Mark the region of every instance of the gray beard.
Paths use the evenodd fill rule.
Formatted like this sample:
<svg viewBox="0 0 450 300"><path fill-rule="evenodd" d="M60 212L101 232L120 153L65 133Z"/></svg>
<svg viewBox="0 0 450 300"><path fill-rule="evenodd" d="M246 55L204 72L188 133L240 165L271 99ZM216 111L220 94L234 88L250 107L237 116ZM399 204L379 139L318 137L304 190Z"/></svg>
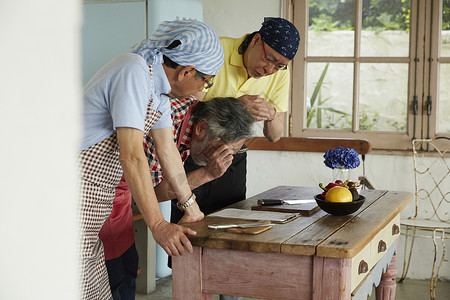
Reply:
<svg viewBox="0 0 450 300"><path fill-rule="evenodd" d="M191 141L190 150L190 155L195 164L199 166L204 166L208 163L209 159L204 155L204 151L208 145L209 141L208 135L207 135L201 140L193 140Z"/></svg>

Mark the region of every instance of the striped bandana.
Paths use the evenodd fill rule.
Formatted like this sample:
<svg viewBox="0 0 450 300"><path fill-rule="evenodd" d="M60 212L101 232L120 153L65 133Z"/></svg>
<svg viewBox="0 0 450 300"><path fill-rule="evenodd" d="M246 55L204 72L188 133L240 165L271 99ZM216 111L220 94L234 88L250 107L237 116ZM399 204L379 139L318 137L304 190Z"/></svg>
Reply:
<svg viewBox="0 0 450 300"><path fill-rule="evenodd" d="M205 24L195 20L177 20L173 21L165 21L159 24L155 32L150 39L144 40L133 47L133 52L141 55L146 60L148 65L158 64L163 62L163 54L176 63L182 66L194 66L198 71L208 75L216 75L223 64L224 56L223 48L219 39L212 29ZM182 44L172 49L165 48L178 39Z"/></svg>

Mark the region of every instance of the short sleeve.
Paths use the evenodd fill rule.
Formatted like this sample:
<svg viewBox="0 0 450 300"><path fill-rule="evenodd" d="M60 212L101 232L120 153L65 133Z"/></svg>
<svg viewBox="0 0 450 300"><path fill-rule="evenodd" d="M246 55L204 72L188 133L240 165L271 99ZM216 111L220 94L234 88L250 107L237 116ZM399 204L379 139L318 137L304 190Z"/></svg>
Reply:
<svg viewBox="0 0 450 300"><path fill-rule="evenodd" d="M172 126L171 112L170 103L170 99L168 96L164 95L160 95L159 100L158 102L156 101L153 103L159 103L154 108L162 114L161 118L153 125L152 129L158 129L167 128Z"/></svg>
<svg viewBox="0 0 450 300"><path fill-rule="evenodd" d="M279 75L276 79L272 84L273 86L273 94L269 98L269 103L279 112L286 112L288 109L289 91L290 81L289 70L284 71L278 71L278 73L283 72L280 74L276 74Z"/></svg>
<svg viewBox="0 0 450 300"><path fill-rule="evenodd" d="M114 76L112 79L110 87L110 94L111 116L113 120L113 126L115 130L118 127L129 127L138 129L144 132L145 119L148 102L150 98L150 75L148 69L143 67L141 64L129 64L120 69Z"/></svg>

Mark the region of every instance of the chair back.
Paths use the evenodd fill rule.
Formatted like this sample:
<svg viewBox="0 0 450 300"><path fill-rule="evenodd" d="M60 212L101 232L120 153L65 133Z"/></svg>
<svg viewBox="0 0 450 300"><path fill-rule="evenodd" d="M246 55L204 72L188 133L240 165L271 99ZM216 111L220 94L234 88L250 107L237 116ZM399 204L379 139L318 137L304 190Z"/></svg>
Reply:
<svg viewBox="0 0 450 300"><path fill-rule="evenodd" d="M450 153L450 139L442 137L430 139L415 139L412 141L414 166L415 184L415 215L409 219L421 219L446 223L450 223L450 158L448 157Z"/></svg>

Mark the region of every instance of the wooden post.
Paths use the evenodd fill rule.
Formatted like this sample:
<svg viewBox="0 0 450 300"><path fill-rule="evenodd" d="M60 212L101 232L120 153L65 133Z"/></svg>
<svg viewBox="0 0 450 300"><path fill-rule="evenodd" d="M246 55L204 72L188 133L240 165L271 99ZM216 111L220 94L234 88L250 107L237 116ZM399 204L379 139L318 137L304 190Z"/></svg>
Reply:
<svg viewBox="0 0 450 300"><path fill-rule="evenodd" d="M141 217L134 218L135 243L139 258L139 265L138 265L140 272L137 277L136 282L136 289L137 293L148 294L156 290L156 278L155 274L156 270L156 263L155 265L156 257L156 244L148 227Z"/></svg>
<svg viewBox="0 0 450 300"><path fill-rule="evenodd" d="M376 289L376 300L394 300L396 292L396 283L395 279L397 274L397 269L394 262L398 259L395 252L388 267L382 275L380 283ZM398 246L397 249L398 252Z"/></svg>

